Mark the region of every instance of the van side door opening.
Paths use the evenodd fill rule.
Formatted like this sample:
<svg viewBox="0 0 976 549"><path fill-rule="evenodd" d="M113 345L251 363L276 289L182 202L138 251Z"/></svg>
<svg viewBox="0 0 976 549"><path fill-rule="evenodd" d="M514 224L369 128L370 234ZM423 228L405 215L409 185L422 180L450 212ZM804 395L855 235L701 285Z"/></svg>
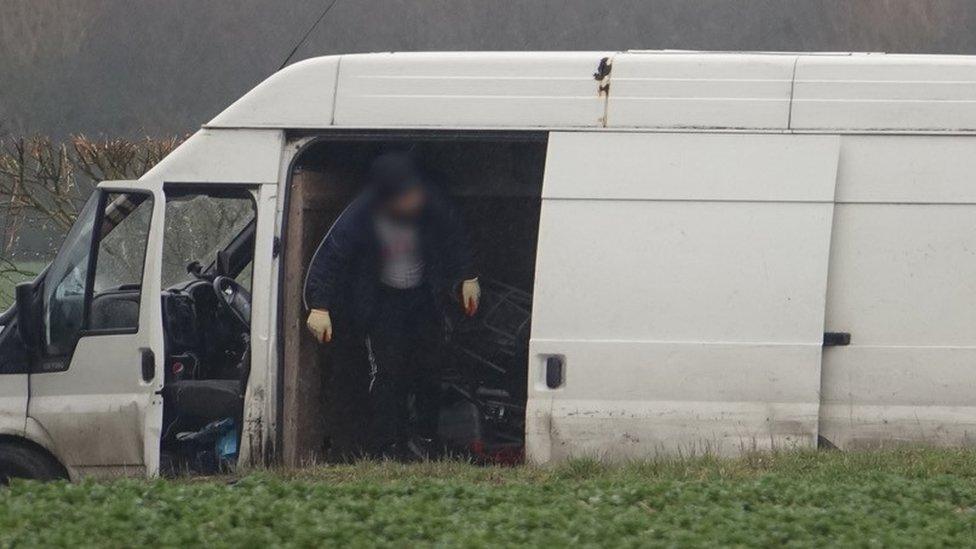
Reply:
<svg viewBox="0 0 976 549"><path fill-rule="evenodd" d="M481 308L474 318L464 318L459 304L445 306L446 338L439 376L440 396L438 435L448 452L484 461L521 461L524 438L524 414L528 342L542 178L545 159L545 135L529 133L495 135L491 133L377 132L370 135L323 135L306 147L292 164L283 231L280 387L282 404L279 431L283 462L296 465L313 460L342 460L362 455L368 415L367 361L315 342L306 329L302 291L306 271L322 238L361 187L364 170L378 153L389 150L411 150L435 185L450 198L463 221L478 260L482 290Z"/></svg>
<svg viewBox="0 0 976 549"><path fill-rule="evenodd" d="M164 232L162 271L163 317L166 340L166 353L162 362L165 380L162 392L164 405L163 426L160 443L162 451L161 473L165 475L193 473L208 474L234 466L237 457L243 420L244 395L250 368L250 307L251 275L255 249L256 209L249 187L228 185L165 185L167 221Z"/></svg>

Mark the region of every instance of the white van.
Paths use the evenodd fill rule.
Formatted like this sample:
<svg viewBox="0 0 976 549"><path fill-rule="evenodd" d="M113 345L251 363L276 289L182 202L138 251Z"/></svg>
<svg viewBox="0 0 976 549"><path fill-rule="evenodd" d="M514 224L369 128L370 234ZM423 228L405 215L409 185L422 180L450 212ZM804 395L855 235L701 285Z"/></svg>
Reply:
<svg viewBox="0 0 976 549"><path fill-rule="evenodd" d="M497 301L524 311L523 323L504 333L517 365L502 372L511 383L505 398L520 400L517 444L531 463L588 455L610 459L710 452L726 456L750 450L825 446L852 449L899 443L968 446L976 430L976 57L866 54L638 53L407 53L330 56L308 60L281 70L225 110L138 181L104 181L83 210L53 263L33 282L17 287L17 305L3 315L0 353L0 476L156 475L177 439L198 434L172 418L230 419L238 435L240 464L316 460L353 425L340 425L328 407L337 358L305 334L301 283L313 249L356 190L357 173L375 151L390 143L411 146L440 171L451 195L458 201L497 287L514 289Z"/></svg>

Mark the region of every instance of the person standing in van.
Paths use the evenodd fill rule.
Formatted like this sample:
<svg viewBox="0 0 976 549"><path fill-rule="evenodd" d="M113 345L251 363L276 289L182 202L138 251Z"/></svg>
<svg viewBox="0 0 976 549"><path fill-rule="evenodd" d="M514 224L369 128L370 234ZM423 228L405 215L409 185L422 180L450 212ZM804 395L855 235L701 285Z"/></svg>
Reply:
<svg viewBox="0 0 976 549"><path fill-rule="evenodd" d="M480 289L470 247L458 215L445 198L430 185L409 153L385 153L374 159L367 173L365 190L342 213L322 241L311 262L305 281L305 299L309 314L306 325L319 342L328 343L335 337L338 346L363 346L368 357L371 446L377 456L402 458L425 454L416 447L436 442L441 349L444 336L444 311L459 298L465 314L472 317L478 309ZM410 423L409 397L413 396L416 423Z"/></svg>

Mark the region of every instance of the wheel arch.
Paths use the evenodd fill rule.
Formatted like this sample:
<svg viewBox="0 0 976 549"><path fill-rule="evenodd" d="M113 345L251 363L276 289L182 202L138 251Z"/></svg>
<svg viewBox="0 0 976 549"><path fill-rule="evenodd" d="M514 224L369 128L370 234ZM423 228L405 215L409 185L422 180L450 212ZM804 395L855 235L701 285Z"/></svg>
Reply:
<svg viewBox="0 0 976 549"><path fill-rule="evenodd" d="M0 430L0 444L17 444L28 448L48 458L62 470L64 477L74 481L77 477L74 471L65 465L58 455L54 448L54 444L46 430L38 422L28 418L25 425L24 430L15 432L8 430Z"/></svg>
<svg viewBox="0 0 976 549"><path fill-rule="evenodd" d="M27 448L41 456L49 460L59 468L61 473L65 479L73 480L69 470L53 453L39 444L23 436L8 434L0 434L0 445L16 445Z"/></svg>

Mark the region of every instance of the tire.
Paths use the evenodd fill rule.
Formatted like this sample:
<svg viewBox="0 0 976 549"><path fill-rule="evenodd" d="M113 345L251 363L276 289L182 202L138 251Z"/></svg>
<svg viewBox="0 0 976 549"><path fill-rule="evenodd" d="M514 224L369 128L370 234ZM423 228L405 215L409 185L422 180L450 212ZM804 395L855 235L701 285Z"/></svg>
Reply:
<svg viewBox="0 0 976 549"><path fill-rule="evenodd" d="M64 467L45 451L35 448L28 444L15 442L1 442L0 447L0 485L7 485L11 479L17 478L47 481L66 479L67 475Z"/></svg>

